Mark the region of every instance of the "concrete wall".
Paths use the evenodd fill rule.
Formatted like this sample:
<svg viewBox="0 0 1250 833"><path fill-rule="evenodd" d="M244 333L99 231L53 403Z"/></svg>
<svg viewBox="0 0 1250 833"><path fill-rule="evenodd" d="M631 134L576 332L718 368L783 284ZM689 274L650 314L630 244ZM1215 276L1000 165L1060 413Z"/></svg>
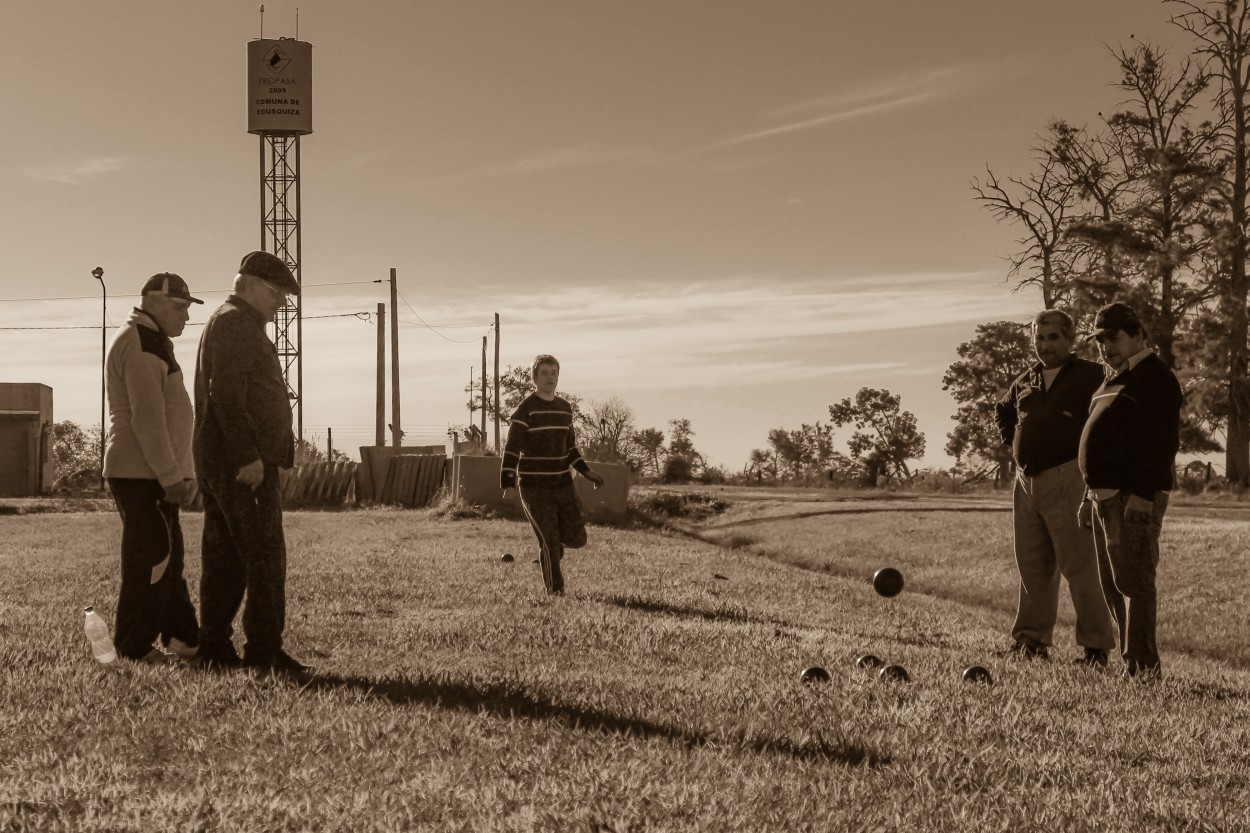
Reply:
<svg viewBox="0 0 1250 833"><path fill-rule="evenodd" d="M37 383L0 383L0 496L30 496L50 491L54 478L51 429L53 421L52 387Z"/></svg>
<svg viewBox="0 0 1250 833"><path fill-rule="evenodd" d="M453 461L451 475L452 496L470 505L480 505L510 517L523 517L516 491L511 489L509 500L505 500L499 487L500 457L456 455ZM574 474L574 483L589 519L596 522L622 519L626 514L630 475L628 466L603 463L591 463L591 468L605 478L605 485L596 491L592 483L579 475Z"/></svg>

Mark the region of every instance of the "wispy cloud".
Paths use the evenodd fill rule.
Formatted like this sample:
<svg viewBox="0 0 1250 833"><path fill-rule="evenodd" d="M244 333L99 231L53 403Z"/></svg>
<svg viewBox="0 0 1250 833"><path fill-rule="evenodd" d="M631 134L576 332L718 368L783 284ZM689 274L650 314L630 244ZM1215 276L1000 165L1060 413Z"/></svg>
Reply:
<svg viewBox="0 0 1250 833"><path fill-rule="evenodd" d="M100 176L122 171L134 165L137 160L133 157L121 156L87 158L76 162L62 162L33 166L26 166L20 169L22 175L36 180L56 182L69 185L78 185Z"/></svg>
<svg viewBox="0 0 1250 833"><path fill-rule="evenodd" d="M763 119L782 123L728 138L707 146L704 150L726 148L784 135L806 131L832 124L899 110L948 97L966 89L984 75L985 67L968 65L903 73L889 78L875 79L856 87L829 95L787 105L765 113Z"/></svg>
<svg viewBox="0 0 1250 833"><path fill-rule="evenodd" d="M748 276L714 281L640 285L567 287L558 293L528 294L522 291L495 293L491 302L502 316L507 354L524 357L539 352L568 353L623 389L681 390L708 386L808 380L870 372L882 376L906 372L916 354L864 356L856 345L862 334L898 333L898 340L924 342L924 330L1005 318L1023 320L1031 311L1020 297L994 290L996 274L937 273L819 279L780 284L771 276ZM427 321L455 320L464 316L451 300L432 299ZM447 351L448 358L464 353L464 346L422 337L422 350Z"/></svg>

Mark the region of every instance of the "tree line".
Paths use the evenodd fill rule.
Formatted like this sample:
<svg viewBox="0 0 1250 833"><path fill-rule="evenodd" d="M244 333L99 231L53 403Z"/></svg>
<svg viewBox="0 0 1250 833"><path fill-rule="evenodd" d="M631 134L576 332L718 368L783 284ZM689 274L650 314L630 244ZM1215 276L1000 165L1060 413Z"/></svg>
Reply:
<svg viewBox="0 0 1250 833"><path fill-rule="evenodd" d="M1224 451L1226 479L1239 486L1250 486L1250 280L1246 277L1250 183L1246 138L1250 129L1250 0L1163 0L1173 25L1187 36L1189 52L1178 56L1130 36L1129 44L1109 48L1113 84L1124 98L1116 112L1100 113L1090 126L1059 118L1048 123L1035 146L1033 170L1022 176L1002 177L987 165L985 177L972 180L973 196L998 220L1020 228L1019 249L1010 257L1009 280L1040 293L1043 306L1066 309L1086 333L1096 308L1115 299L1137 308L1161 358L1176 370L1185 391L1181 450L1196 453ZM986 401L1032 360L1026 325L1000 321L980 324L942 380L959 405L946 450L965 466L983 471L1009 467L1010 462L997 437Z"/></svg>

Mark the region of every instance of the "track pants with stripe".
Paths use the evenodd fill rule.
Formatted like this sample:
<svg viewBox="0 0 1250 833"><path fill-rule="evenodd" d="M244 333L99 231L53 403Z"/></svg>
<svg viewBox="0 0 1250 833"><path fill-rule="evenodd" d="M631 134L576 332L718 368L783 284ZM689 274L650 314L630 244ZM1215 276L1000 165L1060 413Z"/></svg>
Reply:
<svg viewBox="0 0 1250 833"><path fill-rule="evenodd" d="M521 486L518 491L524 511L538 540L544 583L549 593L563 593L564 585L561 562L564 550L581 548L587 543L586 516L573 484L569 483L543 488Z"/></svg>
<svg viewBox="0 0 1250 833"><path fill-rule="evenodd" d="M158 636L166 646L173 637L192 647L199 643L199 628L184 576L184 545L177 504L164 501L164 490L155 479L109 478L108 483L123 524L121 547L122 576L116 615L114 643L121 655L137 660L148 654Z"/></svg>

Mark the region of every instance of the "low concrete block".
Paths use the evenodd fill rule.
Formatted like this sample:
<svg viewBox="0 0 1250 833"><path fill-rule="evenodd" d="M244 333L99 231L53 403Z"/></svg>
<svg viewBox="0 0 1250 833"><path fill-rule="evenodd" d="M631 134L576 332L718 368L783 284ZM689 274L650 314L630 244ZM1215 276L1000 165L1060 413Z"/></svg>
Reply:
<svg viewBox="0 0 1250 833"><path fill-rule="evenodd" d="M499 487L500 457L456 455L452 465L452 496L470 505L480 505L507 517L524 517L516 491L512 489L509 499L505 500ZM589 480L575 474L574 483L589 520L596 522L621 519L626 515L630 475L628 466L616 464L591 463L591 468L605 478L605 484L597 490Z"/></svg>

